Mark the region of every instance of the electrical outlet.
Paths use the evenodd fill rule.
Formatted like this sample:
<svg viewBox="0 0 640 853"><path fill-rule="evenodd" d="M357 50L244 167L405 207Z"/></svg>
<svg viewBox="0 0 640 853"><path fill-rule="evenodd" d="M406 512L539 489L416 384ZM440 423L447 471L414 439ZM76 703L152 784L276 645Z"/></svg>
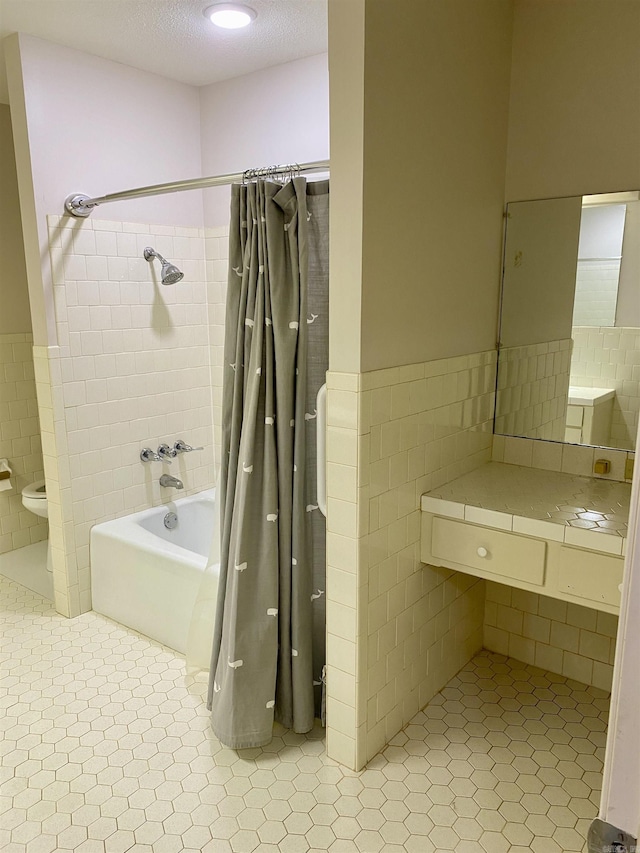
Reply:
<svg viewBox="0 0 640 853"><path fill-rule="evenodd" d="M634 465L634 459L628 458L625 465L625 470L624 472L625 480L629 480L633 479Z"/></svg>

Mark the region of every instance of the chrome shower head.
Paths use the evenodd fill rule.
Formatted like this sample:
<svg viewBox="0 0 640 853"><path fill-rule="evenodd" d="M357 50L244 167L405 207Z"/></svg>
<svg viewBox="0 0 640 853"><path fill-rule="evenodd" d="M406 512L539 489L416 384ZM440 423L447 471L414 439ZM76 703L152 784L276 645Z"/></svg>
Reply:
<svg viewBox="0 0 640 853"><path fill-rule="evenodd" d="M150 262L156 257L162 264L161 271L161 280L162 284L167 285L175 284L184 277L184 273L179 270L175 265L170 263L153 248L149 247L144 249L144 259Z"/></svg>

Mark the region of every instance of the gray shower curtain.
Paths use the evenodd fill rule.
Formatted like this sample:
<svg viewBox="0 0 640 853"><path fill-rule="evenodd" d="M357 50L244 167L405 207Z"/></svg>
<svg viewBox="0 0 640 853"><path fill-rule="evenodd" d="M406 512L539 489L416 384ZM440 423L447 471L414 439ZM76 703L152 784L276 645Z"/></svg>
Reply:
<svg viewBox="0 0 640 853"><path fill-rule="evenodd" d="M221 503L221 565L208 698L214 732L222 743L233 748L256 747L270 741L274 719L297 732L310 731L319 704L324 653L324 522L315 499L315 394L324 380L328 358L328 182L308 183L301 177L283 185L261 181L232 188L229 274L225 331L222 456L219 495Z"/></svg>

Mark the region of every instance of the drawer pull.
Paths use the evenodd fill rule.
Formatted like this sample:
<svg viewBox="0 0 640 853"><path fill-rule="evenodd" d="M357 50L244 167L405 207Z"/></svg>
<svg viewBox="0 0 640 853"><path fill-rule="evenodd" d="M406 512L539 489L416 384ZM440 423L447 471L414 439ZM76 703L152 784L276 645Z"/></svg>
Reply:
<svg viewBox="0 0 640 853"><path fill-rule="evenodd" d="M477 550L477 555L482 558L485 558L489 556L489 552L486 548L481 546Z"/></svg>

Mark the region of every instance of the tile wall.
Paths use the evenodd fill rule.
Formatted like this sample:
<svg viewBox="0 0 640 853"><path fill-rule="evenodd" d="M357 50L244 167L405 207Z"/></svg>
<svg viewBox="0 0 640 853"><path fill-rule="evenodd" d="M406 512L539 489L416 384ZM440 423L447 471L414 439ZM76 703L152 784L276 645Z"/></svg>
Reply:
<svg viewBox="0 0 640 853"><path fill-rule="evenodd" d="M225 313L227 282L229 230L228 226L205 229L205 243L207 296L210 342L210 355L212 390L213 420L215 459L215 477L217 482L220 464L221 448L222 395Z"/></svg>
<svg viewBox="0 0 640 853"><path fill-rule="evenodd" d="M47 538L47 521L26 510L22 505L21 492L25 486L44 477L40 432L38 417L33 357L33 338L31 334L2 334L0 338L0 458L6 458L12 470L11 490L0 491L0 554L20 548Z"/></svg>
<svg viewBox="0 0 640 853"><path fill-rule="evenodd" d="M564 439L569 382L572 340L568 339L524 346L504 348L500 350L498 374L498 389L496 403L496 432L509 435L518 435L560 441Z"/></svg>
<svg viewBox="0 0 640 853"><path fill-rule="evenodd" d="M177 492L160 488L158 481L162 471L170 472L185 482L184 496L214 484L211 385L204 232L200 229L142 225L88 219L80 221L58 216L48 217L58 346L34 349L39 406L43 423L43 443L52 528L55 601L60 612L72 616L90 609L89 533L92 525L176 498ZM144 445L154 449L162 442L172 443L177 437L206 450L179 457L170 468L159 463L141 464L138 454ZM186 277L174 286L164 286L158 281L159 264L145 261L141 252L150 244L184 271Z"/></svg>
<svg viewBox="0 0 640 853"><path fill-rule="evenodd" d="M577 269L573 322L574 326L614 326L615 320L621 259L598 260L584 259L578 260Z"/></svg>
<svg viewBox="0 0 640 853"><path fill-rule="evenodd" d="M352 768L360 767L380 750L482 646L484 582L446 570L420 564L420 494L490 461L496 362L495 351L471 355L362 374L328 373L328 473L327 579L328 667L328 755Z"/></svg>
<svg viewBox="0 0 640 853"><path fill-rule="evenodd" d="M80 593L76 557L74 553L74 537L65 415L61 388L59 348L35 346L33 350L36 387L41 434L44 470L46 481L48 509L49 541L53 574L54 600L57 611L66 616L77 616L80 612ZM83 578L83 583L88 583L88 578Z"/></svg>
<svg viewBox="0 0 640 853"><path fill-rule="evenodd" d="M587 683L605 690L610 690L618 617L585 607L487 581L484 626L484 646L490 650L509 655L552 672ZM636 456L631 452L495 435L491 460L501 462L601 479L625 481L625 463ZM611 472L606 475L597 475L592 471L595 459L606 458L611 462Z"/></svg>
<svg viewBox="0 0 640 853"><path fill-rule="evenodd" d="M487 581L484 626L484 644L485 648L564 676L609 691L611 689L618 617L589 608Z"/></svg>
<svg viewBox="0 0 640 853"><path fill-rule="evenodd" d="M494 435L492 451L492 461L567 473L582 476L625 482L631 482L632 478L625 477L627 460L635 460L635 452L582 445L573 445L562 442L542 441L518 437ZM605 459L610 462L610 470L608 474L595 474L594 469L595 460Z"/></svg>
<svg viewBox="0 0 640 853"><path fill-rule="evenodd" d="M571 386L614 388L617 392L614 400L610 443L613 447L630 449L635 447L640 407L640 329L629 327L581 327L575 326L572 331L574 344L571 368Z"/></svg>

